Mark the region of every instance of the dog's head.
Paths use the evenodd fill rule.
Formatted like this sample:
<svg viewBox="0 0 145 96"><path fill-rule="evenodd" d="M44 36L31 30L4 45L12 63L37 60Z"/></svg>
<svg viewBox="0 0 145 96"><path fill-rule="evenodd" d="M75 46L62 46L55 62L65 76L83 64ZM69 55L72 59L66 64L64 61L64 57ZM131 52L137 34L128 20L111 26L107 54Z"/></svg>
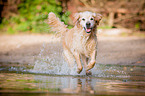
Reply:
<svg viewBox="0 0 145 96"><path fill-rule="evenodd" d="M100 14L98 14L87 11L84 12L76 13L74 18L75 20L73 21L77 23L75 24L79 27L82 27L85 31L85 32L89 34L90 33L92 32L95 27L96 29L96 27L99 23L100 19L101 21L102 15Z"/></svg>

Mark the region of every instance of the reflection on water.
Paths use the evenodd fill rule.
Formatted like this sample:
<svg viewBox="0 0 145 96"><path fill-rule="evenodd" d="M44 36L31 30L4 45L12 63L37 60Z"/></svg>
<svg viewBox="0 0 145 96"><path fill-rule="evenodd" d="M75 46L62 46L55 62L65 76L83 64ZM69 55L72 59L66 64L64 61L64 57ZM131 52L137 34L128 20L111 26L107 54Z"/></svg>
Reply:
<svg viewBox="0 0 145 96"><path fill-rule="evenodd" d="M54 75L43 73L40 74L36 73L34 74L30 73L31 71L27 69L27 67L18 66L18 64L11 64L14 66L6 66L6 64L1 64L0 72L0 92L2 96L6 96L8 91L11 94L16 95L16 93L22 96L25 96L25 94L23 95L20 93L26 93L32 96L30 93L35 93L33 94L34 96L36 92L44 96L45 95L56 95L56 93L62 94L62 96L66 94L73 95L71 94L76 94L84 96L97 95L135 95L133 96L140 95L144 95L145 93L145 67L133 66L125 66L105 65L99 64L91 71L93 71L93 75L92 76L80 75Z"/></svg>

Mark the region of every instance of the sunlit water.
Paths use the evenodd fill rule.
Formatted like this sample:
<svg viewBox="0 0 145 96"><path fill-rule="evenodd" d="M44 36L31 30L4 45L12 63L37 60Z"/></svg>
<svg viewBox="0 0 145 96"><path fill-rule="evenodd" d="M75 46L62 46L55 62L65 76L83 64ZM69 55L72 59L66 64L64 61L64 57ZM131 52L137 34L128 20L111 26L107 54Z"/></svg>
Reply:
<svg viewBox="0 0 145 96"><path fill-rule="evenodd" d="M36 58L33 66L28 64L29 65L17 64L0 64L0 92L1 96L18 95L24 96L28 95L30 96L34 95L38 95L45 96L45 95L54 96L59 94L59 96L78 95L84 96L97 95L132 95L136 96L137 95L141 95L141 96L145 95L145 67L141 66L132 66L118 65L106 64L108 65L100 64L96 64L94 68L90 71L92 71L92 75L86 77L85 70L84 68L81 74L77 74L76 69L77 71L77 67L76 63L73 67L69 67L67 63L64 60L62 54L62 49L59 45L53 44L50 46L48 46L44 43L41 49L39 54ZM44 55L47 53L46 51L48 47L49 47L49 55Z"/></svg>

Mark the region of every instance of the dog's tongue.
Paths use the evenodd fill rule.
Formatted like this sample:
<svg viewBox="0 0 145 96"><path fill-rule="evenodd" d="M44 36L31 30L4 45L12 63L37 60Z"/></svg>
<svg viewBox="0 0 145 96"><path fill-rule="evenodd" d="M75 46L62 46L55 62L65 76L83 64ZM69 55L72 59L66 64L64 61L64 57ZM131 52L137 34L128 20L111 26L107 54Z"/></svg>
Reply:
<svg viewBox="0 0 145 96"><path fill-rule="evenodd" d="M90 32L92 30L90 29L86 29L87 32Z"/></svg>

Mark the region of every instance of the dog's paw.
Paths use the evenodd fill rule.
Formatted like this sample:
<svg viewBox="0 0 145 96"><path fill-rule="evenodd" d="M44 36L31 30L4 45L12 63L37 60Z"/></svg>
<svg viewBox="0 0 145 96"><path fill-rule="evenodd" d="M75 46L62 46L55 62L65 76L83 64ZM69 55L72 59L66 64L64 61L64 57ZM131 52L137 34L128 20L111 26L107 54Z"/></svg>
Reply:
<svg viewBox="0 0 145 96"><path fill-rule="evenodd" d="M92 72L90 71L86 71L86 75L89 76L87 75L92 75Z"/></svg>
<svg viewBox="0 0 145 96"><path fill-rule="evenodd" d="M77 71L78 74L80 74L83 68L78 68Z"/></svg>

